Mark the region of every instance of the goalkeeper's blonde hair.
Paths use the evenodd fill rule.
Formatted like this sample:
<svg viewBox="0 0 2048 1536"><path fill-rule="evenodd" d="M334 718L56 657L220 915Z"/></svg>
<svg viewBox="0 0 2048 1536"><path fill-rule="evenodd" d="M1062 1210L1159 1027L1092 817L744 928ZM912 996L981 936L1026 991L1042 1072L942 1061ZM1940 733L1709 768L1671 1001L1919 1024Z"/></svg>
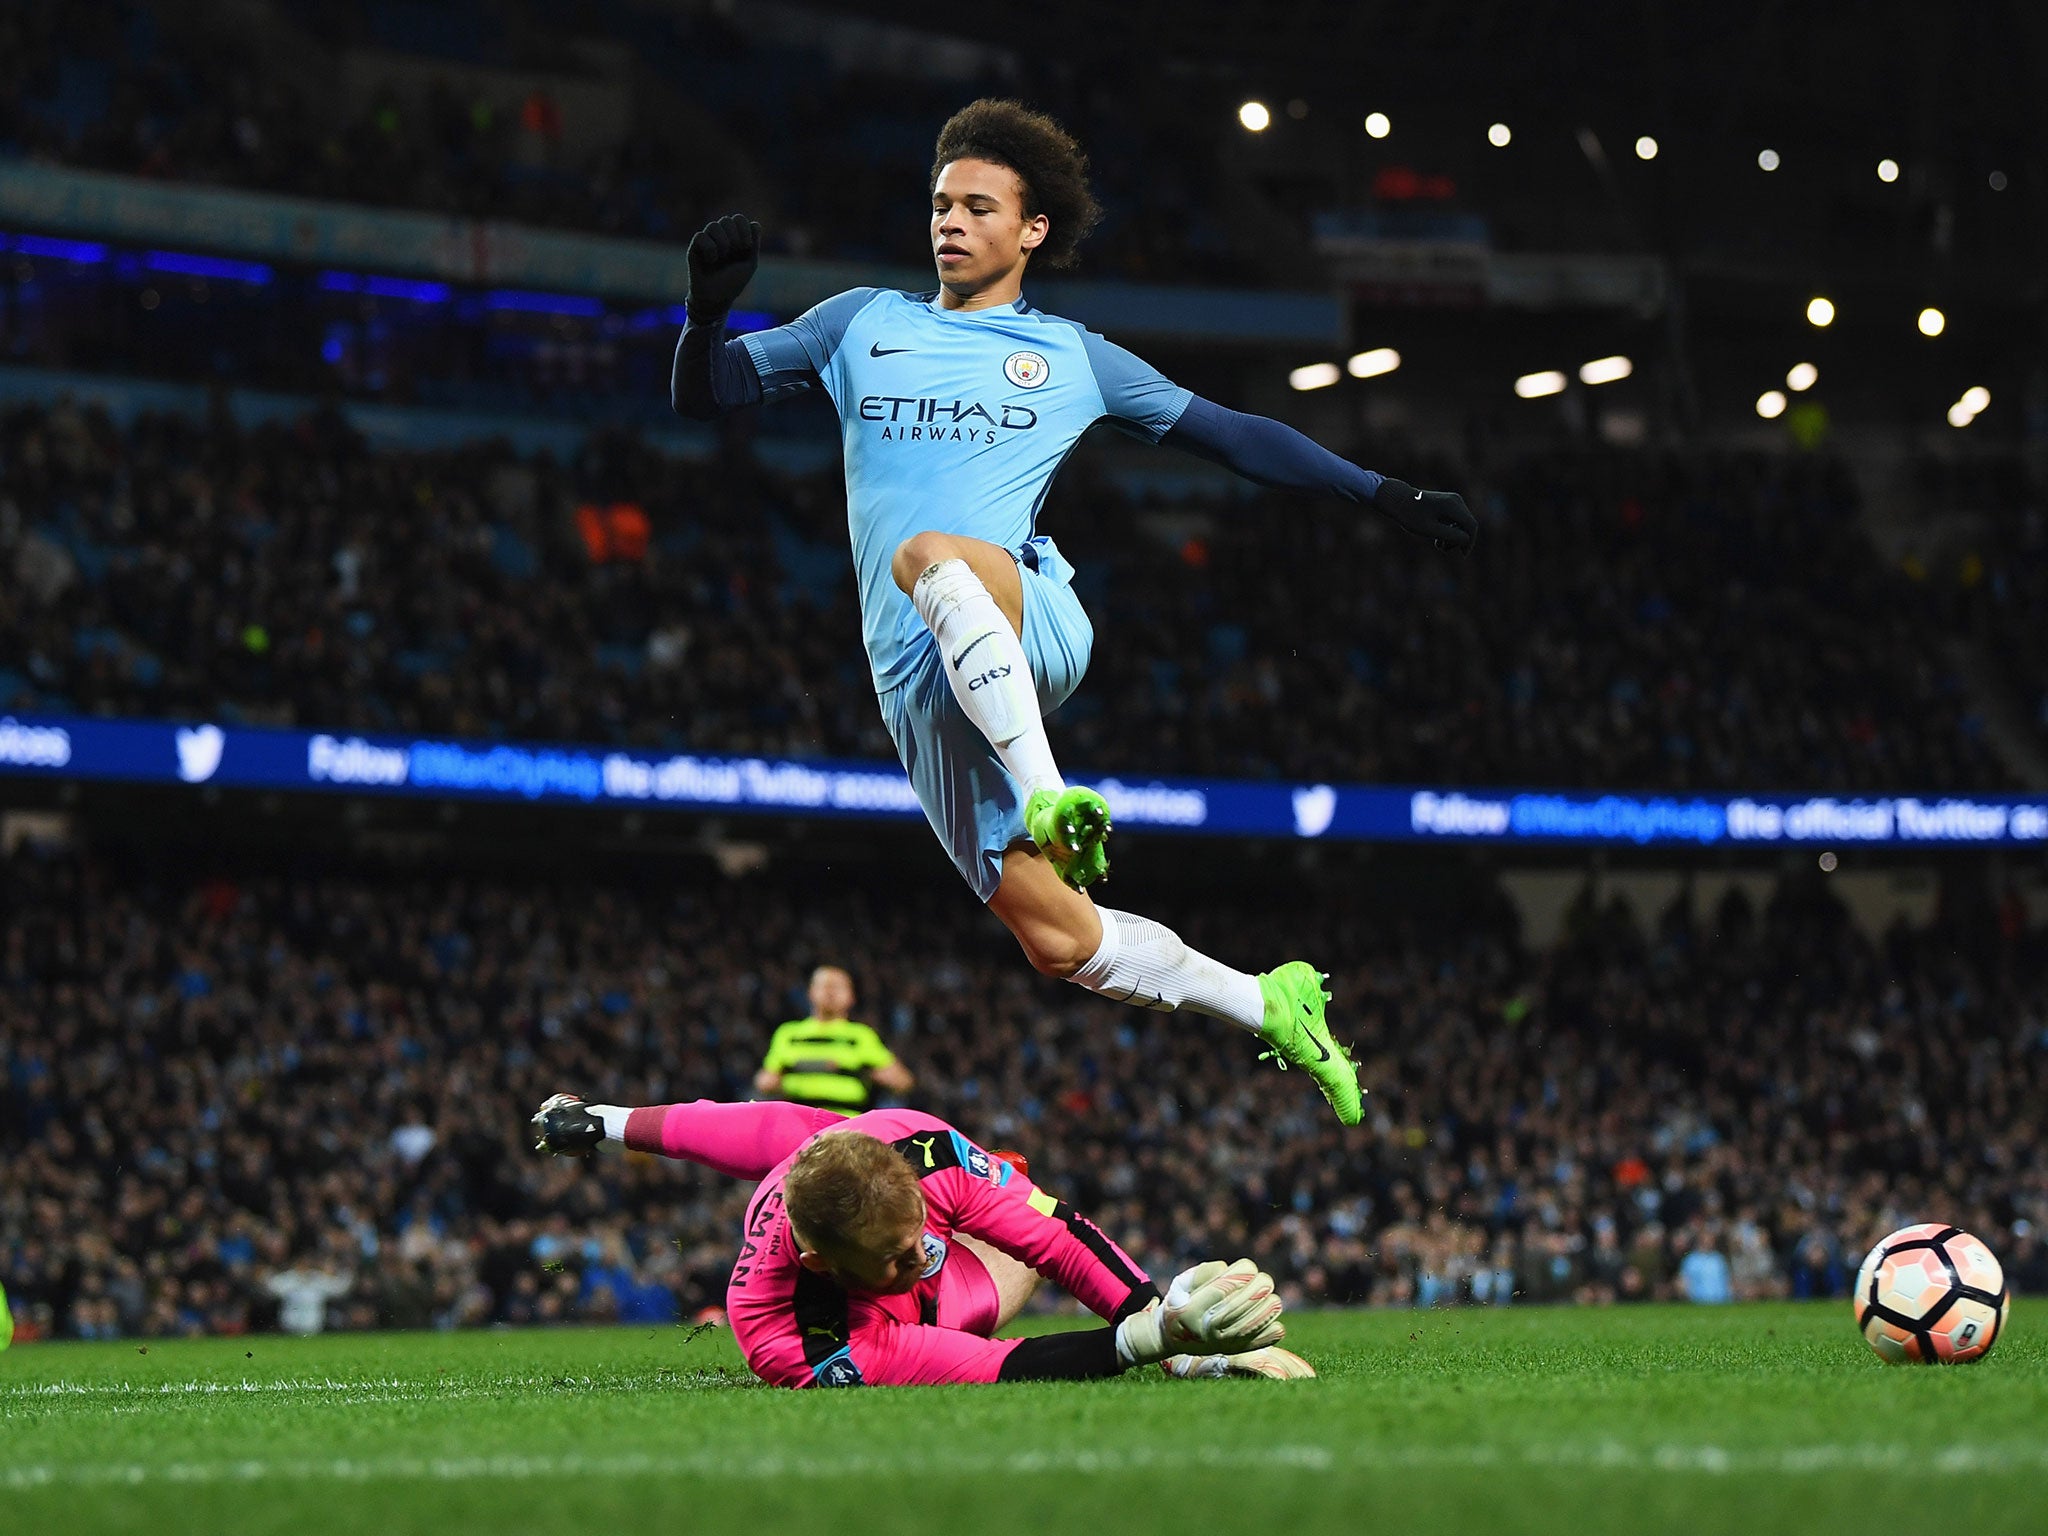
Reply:
<svg viewBox="0 0 2048 1536"><path fill-rule="evenodd" d="M874 1252L897 1241L910 1222L923 1220L923 1201L916 1174L892 1147L861 1131L822 1133L803 1148L784 1179L785 1208L801 1248L830 1255Z"/></svg>

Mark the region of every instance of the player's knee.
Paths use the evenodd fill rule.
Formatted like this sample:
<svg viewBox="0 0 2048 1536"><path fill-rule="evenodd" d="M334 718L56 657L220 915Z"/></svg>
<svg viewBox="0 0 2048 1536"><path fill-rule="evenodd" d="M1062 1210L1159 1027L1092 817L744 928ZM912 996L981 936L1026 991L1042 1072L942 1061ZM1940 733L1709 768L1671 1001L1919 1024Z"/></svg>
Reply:
<svg viewBox="0 0 2048 1536"><path fill-rule="evenodd" d="M907 538L898 546L892 561L892 576L899 588L908 594L922 574L932 566L954 556L953 540L947 535L931 531L924 531Z"/></svg>

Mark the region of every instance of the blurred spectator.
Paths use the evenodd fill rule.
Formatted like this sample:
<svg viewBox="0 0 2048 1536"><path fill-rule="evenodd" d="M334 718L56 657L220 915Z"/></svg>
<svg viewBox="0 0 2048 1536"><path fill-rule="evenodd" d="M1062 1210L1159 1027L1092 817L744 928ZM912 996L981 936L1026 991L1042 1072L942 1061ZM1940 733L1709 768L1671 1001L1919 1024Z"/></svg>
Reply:
<svg viewBox="0 0 2048 1536"><path fill-rule="evenodd" d="M1719 1247L1718 1234L1710 1227L1703 1227L1682 1235L1679 1241L1683 1254L1679 1264L1679 1289L1684 1298L1696 1304L1725 1304L1734 1299L1734 1294L1729 1260Z"/></svg>
<svg viewBox="0 0 2048 1536"><path fill-rule="evenodd" d="M873 1106L875 1088L900 1097L913 1089L915 1078L870 1026L849 1019L855 993L849 973L842 967L829 965L816 968L809 981L810 1016L777 1027L753 1086L756 1093L854 1116Z"/></svg>
<svg viewBox="0 0 2048 1536"><path fill-rule="evenodd" d="M329 1303L347 1295L355 1283L349 1275L317 1265L309 1260L271 1274L263 1283L265 1288L281 1302L280 1327L287 1332L302 1335L317 1334L325 1328ZM408 1322L394 1319L393 1326L408 1326Z"/></svg>

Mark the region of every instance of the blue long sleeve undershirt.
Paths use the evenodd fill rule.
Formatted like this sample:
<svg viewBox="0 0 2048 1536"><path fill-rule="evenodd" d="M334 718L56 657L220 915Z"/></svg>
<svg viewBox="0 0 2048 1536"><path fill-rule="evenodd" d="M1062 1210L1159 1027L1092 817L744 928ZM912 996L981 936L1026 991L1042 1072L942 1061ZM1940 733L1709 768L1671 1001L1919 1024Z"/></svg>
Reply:
<svg viewBox="0 0 2048 1536"><path fill-rule="evenodd" d="M709 420L736 409L761 402L765 395L759 374L741 341L725 337L725 316L709 321L688 320L679 338L672 365L671 397L673 409L686 419Z"/></svg>
<svg viewBox="0 0 2048 1536"><path fill-rule="evenodd" d="M1280 421L1228 409L1194 395L1176 422L1158 441L1221 465L1259 485L1273 489L1333 494L1369 507L1383 477L1346 460ZM672 405L679 415L704 421L763 400L765 391L749 353L740 341L725 339L723 316L714 321L687 323L677 344L672 371Z"/></svg>
<svg viewBox="0 0 2048 1536"><path fill-rule="evenodd" d="M1234 411L1195 395L1173 427L1159 441L1217 463L1263 487L1310 493L1329 493L1369 506L1384 477L1342 458L1291 427L1270 418Z"/></svg>

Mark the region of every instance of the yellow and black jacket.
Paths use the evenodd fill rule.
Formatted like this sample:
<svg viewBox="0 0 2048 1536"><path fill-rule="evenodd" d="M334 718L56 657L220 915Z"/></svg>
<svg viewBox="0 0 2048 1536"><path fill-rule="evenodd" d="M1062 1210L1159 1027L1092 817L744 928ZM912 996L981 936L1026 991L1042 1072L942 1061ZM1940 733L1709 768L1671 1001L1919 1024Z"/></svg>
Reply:
<svg viewBox="0 0 2048 1536"><path fill-rule="evenodd" d="M825 1021L814 1017L785 1023L776 1030L762 1067L781 1076L781 1096L787 1100L852 1116L867 1111L872 1101L869 1073L896 1060L871 1026L849 1020Z"/></svg>

